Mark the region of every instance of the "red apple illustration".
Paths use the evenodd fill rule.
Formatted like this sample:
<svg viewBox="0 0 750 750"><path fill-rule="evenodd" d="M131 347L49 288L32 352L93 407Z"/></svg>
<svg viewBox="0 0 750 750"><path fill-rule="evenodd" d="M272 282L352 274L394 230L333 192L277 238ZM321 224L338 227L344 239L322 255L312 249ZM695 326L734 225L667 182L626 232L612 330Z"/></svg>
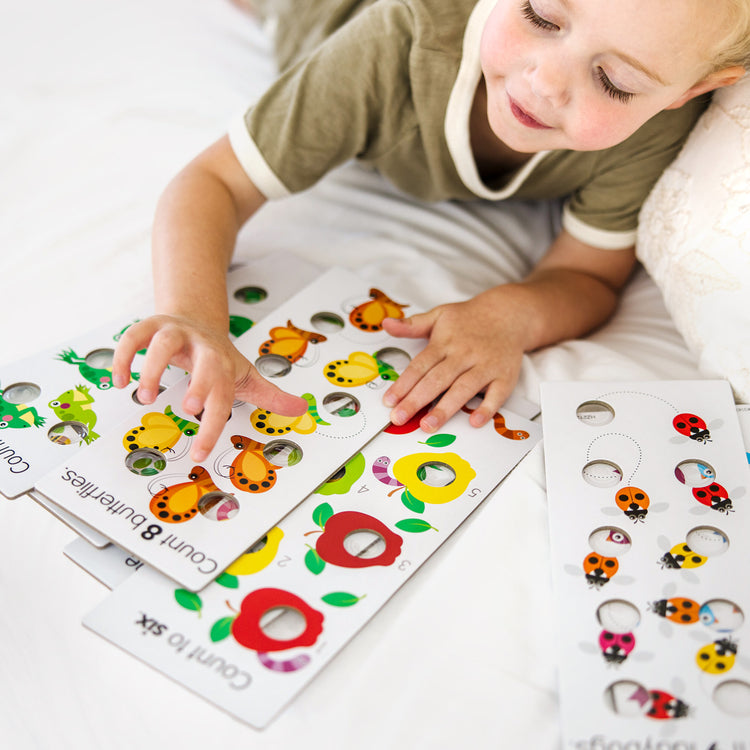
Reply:
<svg viewBox="0 0 750 750"><path fill-rule="evenodd" d="M242 602L239 615L231 623L231 633L239 644L249 649L264 653L285 650L297 647L305 647L313 645L322 631L323 614L311 607L299 597L287 591L275 588L263 588L254 591L247 595ZM298 637L288 640L282 640L271 638L265 634L260 624L262 616L272 609L292 608L301 613L305 620L306 625L304 630Z"/></svg>
<svg viewBox="0 0 750 750"><path fill-rule="evenodd" d="M432 404L428 404L412 416L407 422L402 425L389 424L387 428L383 431L390 434L406 434L415 431L419 428L419 424L421 420L428 412Z"/></svg>
<svg viewBox="0 0 750 750"><path fill-rule="evenodd" d="M403 542L402 537L392 531L379 520L367 514L355 511L345 511L334 514L326 521L324 531L316 543L316 551L323 561L342 567L359 568L379 565L384 566L391 565L400 554ZM346 549L345 541L348 536L359 531L371 532L382 538L385 543L385 550L377 556L365 556L352 554Z"/></svg>

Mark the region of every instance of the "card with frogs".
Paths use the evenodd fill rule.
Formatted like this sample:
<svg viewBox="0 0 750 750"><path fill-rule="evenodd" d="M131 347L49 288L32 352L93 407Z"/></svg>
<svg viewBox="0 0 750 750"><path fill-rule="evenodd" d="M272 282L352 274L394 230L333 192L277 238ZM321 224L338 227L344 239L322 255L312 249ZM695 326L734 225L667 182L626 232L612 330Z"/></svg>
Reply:
<svg viewBox="0 0 750 750"><path fill-rule="evenodd" d="M135 407L130 394L137 388L142 355L138 354L134 360L131 385L125 393L112 387L111 367L114 348L121 334L134 320L130 319L106 324L84 334L73 337L53 348L18 362L6 364L0 370L0 490L7 498L15 498L31 490L37 480L51 469L95 442ZM185 375L171 367L165 374L164 385L175 382Z"/></svg>
<svg viewBox="0 0 750 750"><path fill-rule="evenodd" d="M85 625L250 725L263 728L324 667L487 496L541 437L540 426L503 409L492 422L479 429L469 426L467 414L459 413L437 434L429 436L417 429L418 418L401 427L390 426L351 458L344 466L197 595L147 567L132 575L83 621Z"/></svg>
<svg viewBox="0 0 750 750"><path fill-rule="evenodd" d="M722 381L626 383L544 383L541 389L554 582L559 617L561 710L566 747L745 748L750 732L750 644L748 572L750 568L750 470L729 384Z"/></svg>
<svg viewBox="0 0 750 750"><path fill-rule="evenodd" d="M179 412L187 384L187 378L160 395L154 404L141 408L90 449L39 481L39 491L140 559L193 590L203 588L254 540L258 539L388 423L388 411L382 404L382 392L423 344L412 340L395 340L382 330L381 322L386 315L403 315L404 301L396 303L349 272L335 268L321 276L237 340L237 344L262 373L287 391L303 396L310 406L301 417L284 417L246 403L237 402L212 454L198 466L189 457L191 438L200 428L199 421Z"/></svg>

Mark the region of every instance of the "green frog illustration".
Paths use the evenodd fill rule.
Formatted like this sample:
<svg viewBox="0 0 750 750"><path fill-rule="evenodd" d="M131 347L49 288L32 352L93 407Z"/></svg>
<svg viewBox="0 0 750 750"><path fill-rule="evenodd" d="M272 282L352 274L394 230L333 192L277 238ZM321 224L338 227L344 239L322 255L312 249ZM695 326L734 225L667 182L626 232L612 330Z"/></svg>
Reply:
<svg viewBox="0 0 750 750"><path fill-rule="evenodd" d="M79 374L86 380L91 383L99 390L106 390L112 388L112 376L111 367L94 367L87 362L85 358L81 357L72 349L64 349L57 357L57 359L70 364L78 366ZM130 373L133 379L138 380L140 376L136 373Z"/></svg>
<svg viewBox="0 0 750 750"><path fill-rule="evenodd" d="M92 407L95 400L91 395L89 387L85 385L78 385L61 394L58 398L49 402L49 407L52 408L58 418L64 421L76 421L85 425L88 433L82 438L87 445L100 437L94 430L97 420L97 416Z"/></svg>
<svg viewBox="0 0 750 750"><path fill-rule="evenodd" d="M17 404L6 401L0 393L0 429L12 428L13 429L26 428L31 426L40 427L45 423L46 419L38 414L35 408L22 404Z"/></svg>

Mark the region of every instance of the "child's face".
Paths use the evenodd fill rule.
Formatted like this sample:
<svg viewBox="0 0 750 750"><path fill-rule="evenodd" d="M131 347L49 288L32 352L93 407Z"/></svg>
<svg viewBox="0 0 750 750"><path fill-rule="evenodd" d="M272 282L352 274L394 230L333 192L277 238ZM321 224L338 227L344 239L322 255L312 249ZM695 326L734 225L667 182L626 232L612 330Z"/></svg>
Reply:
<svg viewBox="0 0 750 750"><path fill-rule="evenodd" d="M659 111L679 105L706 89L700 83L708 71L708 48L724 31L720 4L703 0L499 0L485 26L481 42L481 62L487 89L489 127L509 148L526 153L549 149L598 150L622 142Z"/></svg>

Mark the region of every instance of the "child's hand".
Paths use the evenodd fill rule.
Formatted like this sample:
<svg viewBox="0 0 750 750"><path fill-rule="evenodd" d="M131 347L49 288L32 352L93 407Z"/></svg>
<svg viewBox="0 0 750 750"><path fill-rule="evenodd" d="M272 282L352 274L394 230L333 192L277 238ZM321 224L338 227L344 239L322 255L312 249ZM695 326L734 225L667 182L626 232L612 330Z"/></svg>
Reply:
<svg viewBox="0 0 750 750"><path fill-rule="evenodd" d="M197 462L204 460L215 444L230 414L235 398L251 402L261 407L285 416L296 416L304 413L309 405L303 399L286 393L260 376L251 363L232 345L227 336L195 321L175 316L157 315L135 324L124 332L116 350L113 365L113 381L116 387L125 387L130 379L130 369L135 353L146 345L148 349L141 372L137 394L140 403L151 404L158 395L160 378L168 365L172 364L191 373L191 379L181 407L189 416L200 415L200 429L194 441L191 452L192 459Z"/></svg>
<svg viewBox="0 0 750 750"><path fill-rule="evenodd" d="M419 424L425 432L434 432L478 393L484 392L482 403L472 412L470 423L478 428L491 419L514 388L519 374L526 341L523 311L515 304L516 287L509 285L487 291L466 302L438 306L428 312L405 319L385 319L384 328L391 335L410 338L429 338L428 344L384 395L384 405L392 407L391 420L398 425L403 424L421 408L444 394Z"/></svg>

